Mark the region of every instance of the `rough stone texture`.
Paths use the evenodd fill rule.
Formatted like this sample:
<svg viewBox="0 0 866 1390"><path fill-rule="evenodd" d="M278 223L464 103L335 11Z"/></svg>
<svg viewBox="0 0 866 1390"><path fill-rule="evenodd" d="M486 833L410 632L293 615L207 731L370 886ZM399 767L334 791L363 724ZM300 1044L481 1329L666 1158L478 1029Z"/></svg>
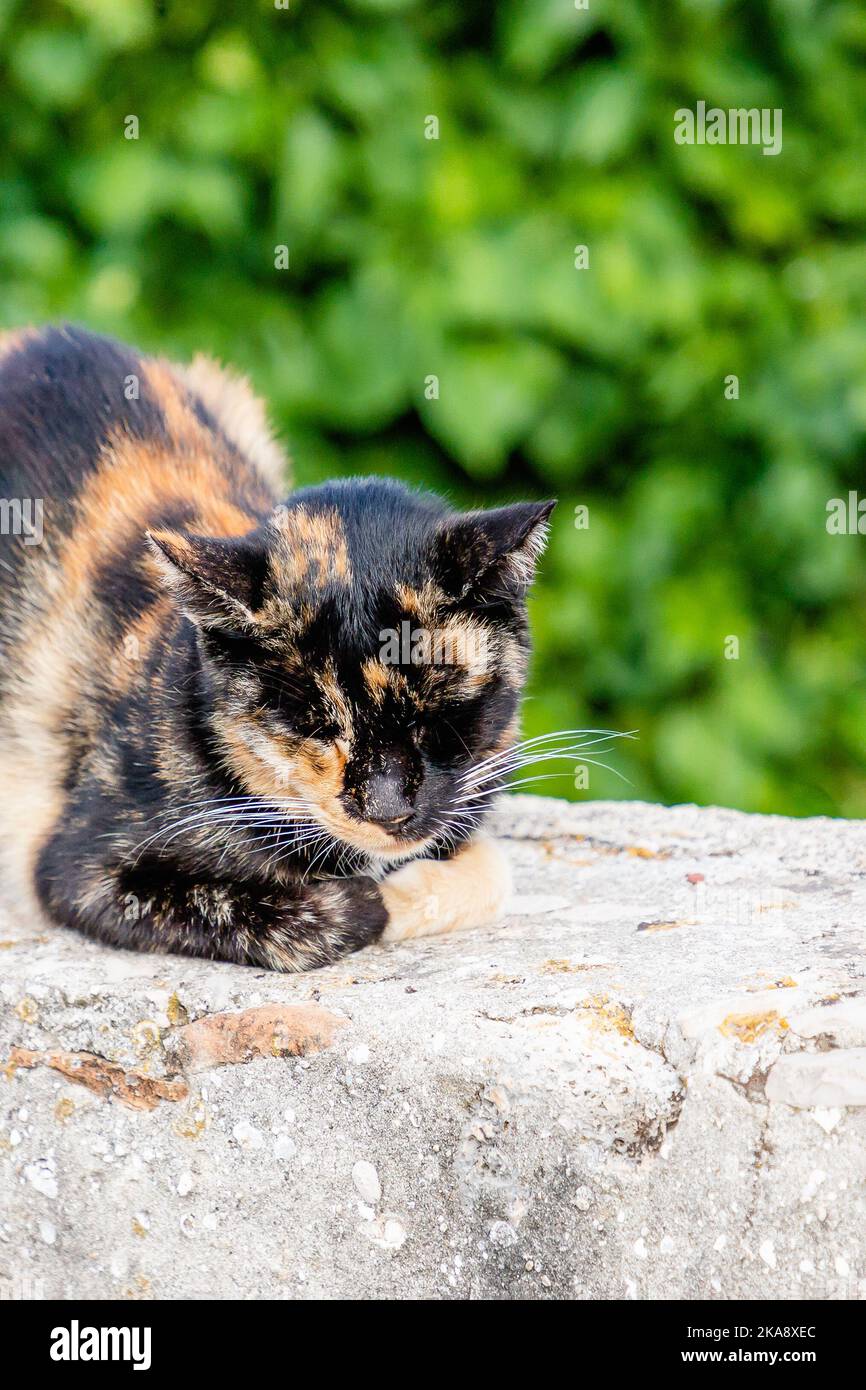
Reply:
<svg viewBox="0 0 866 1390"><path fill-rule="evenodd" d="M303 1056L317 1053L332 1044L337 1030L348 1025L345 1017L314 1004L259 1005L242 1011L207 1014L193 1022L184 1023L164 1038L164 1045L170 1064L187 1073L205 1071L217 1066L244 1063L260 1056Z"/></svg>
<svg viewBox="0 0 866 1390"><path fill-rule="evenodd" d="M497 1297L866 1297L866 823L748 817L724 810L559 802L519 796L495 813L514 862L518 894L512 915L495 929L368 951L321 972L291 978L236 967L109 951L64 932L0 936L0 1281L0 1289L53 1297Z"/></svg>

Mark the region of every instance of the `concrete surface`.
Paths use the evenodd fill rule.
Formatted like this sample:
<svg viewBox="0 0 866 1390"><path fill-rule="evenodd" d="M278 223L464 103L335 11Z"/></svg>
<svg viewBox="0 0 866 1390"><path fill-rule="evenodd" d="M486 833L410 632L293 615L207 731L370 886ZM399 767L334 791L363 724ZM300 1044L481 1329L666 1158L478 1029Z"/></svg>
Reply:
<svg viewBox="0 0 866 1390"><path fill-rule="evenodd" d="M7 1297L250 1298L854 1298L866 1296L866 823L749 817L729 811L514 797L495 813L515 868L518 896L510 917L496 929L369 951L319 973L290 977L222 965L112 952L61 931L31 935L0 928L0 1293Z"/></svg>

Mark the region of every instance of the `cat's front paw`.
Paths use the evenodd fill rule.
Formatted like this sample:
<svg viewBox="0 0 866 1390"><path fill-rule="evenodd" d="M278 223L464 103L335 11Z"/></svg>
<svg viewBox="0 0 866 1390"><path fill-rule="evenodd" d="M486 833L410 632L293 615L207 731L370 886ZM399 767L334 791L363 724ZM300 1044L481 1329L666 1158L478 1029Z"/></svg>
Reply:
<svg viewBox="0 0 866 1390"><path fill-rule="evenodd" d="M441 861L425 859L413 861L386 877L380 888L388 915L388 922L380 939L383 944L417 937L488 925L503 916L511 893L511 870L505 854L496 842L480 835L450 860Z"/></svg>

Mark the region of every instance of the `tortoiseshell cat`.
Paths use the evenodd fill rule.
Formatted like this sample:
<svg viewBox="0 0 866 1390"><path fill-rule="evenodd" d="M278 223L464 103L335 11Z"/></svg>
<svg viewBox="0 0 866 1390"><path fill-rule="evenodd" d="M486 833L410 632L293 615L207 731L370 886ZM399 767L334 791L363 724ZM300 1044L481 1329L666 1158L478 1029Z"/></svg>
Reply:
<svg viewBox="0 0 866 1390"><path fill-rule="evenodd" d="M0 621L0 890L10 908L35 912L121 947L171 951L291 971L320 966L367 944L489 922L501 912L510 887L506 860L477 829L511 759L529 648L524 600L554 503L522 503L483 513L457 514L436 498L375 478L341 481L297 492L280 504L286 469L259 404L244 383L204 358L179 368L75 328L48 328L0 337L0 491L4 500Z"/></svg>

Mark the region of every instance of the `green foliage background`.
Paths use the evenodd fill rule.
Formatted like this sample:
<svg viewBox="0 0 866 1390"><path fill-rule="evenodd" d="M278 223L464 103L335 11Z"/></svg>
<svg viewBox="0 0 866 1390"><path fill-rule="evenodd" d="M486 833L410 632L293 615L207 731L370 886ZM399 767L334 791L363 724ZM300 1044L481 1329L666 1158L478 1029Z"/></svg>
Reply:
<svg viewBox="0 0 866 1390"><path fill-rule="evenodd" d="M583 12L570 0L290 0L290 5L134 0L0 1L0 318L5 325L65 317L175 355L206 349L243 368L267 398L304 482L339 473L390 473L443 490L460 504L556 494L561 500L533 608L537 653L526 732L593 724L641 731L611 759L632 785L592 768L588 795L716 802L758 811L866 815L866 535L827 535L826 501L862 486L866 399L866 12L858 1L592 0ZM673 111L702 99L710 105L782 108L784 147L775 159L750 146L676 146ZM274 269L275 246L290 247L290 269ZM124 139L124 117L139 117L140 139ZM739 400L724 399L726 375L739 376ZM589 269L575 270L574 248L589 246ZM724 659L725 637L739 637L739 660ZM440 399L425 399L425 377L439 377ZM575 506L589 506L589 528L574 527ZM424 138L428 115L439 118L439 139ZM570 777L540 787L570 794Z"/></svg>

